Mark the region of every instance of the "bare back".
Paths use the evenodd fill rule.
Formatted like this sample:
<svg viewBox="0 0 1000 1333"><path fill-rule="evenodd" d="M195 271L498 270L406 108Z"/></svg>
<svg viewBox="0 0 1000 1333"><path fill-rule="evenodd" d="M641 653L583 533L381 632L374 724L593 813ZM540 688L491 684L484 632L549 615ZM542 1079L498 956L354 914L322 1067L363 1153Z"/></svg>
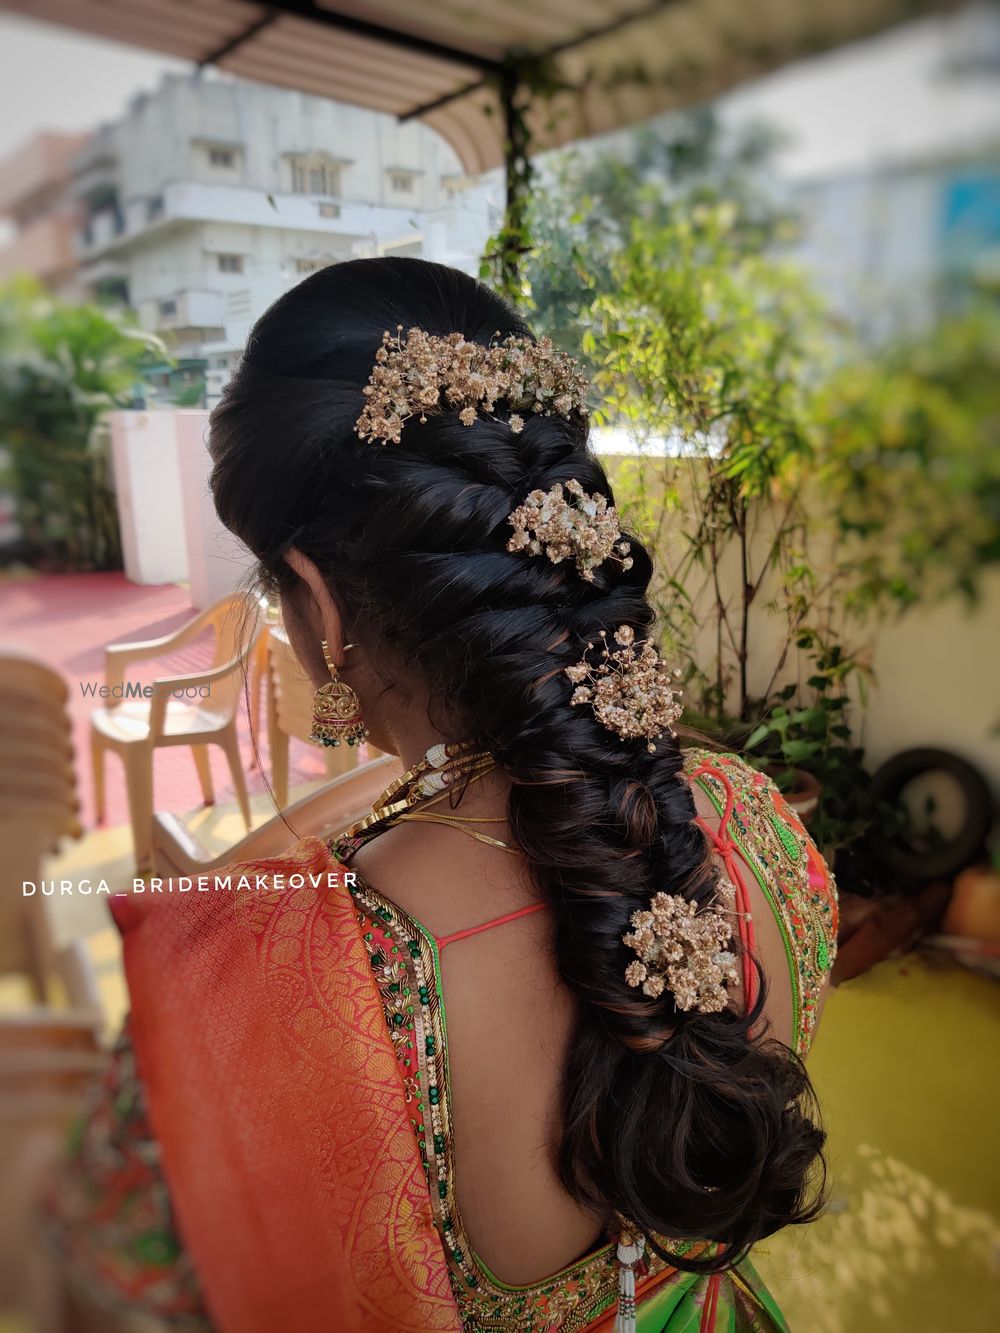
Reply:
<svg viewBox="0 0 1000 1333"><path fill-rule="evenodd" d="M387 830L363 846L350 861L371 889L403 910L446 946L439 951L445 999L457 1201L470 1242L487 1268L506 1284L528 1284L558 1271L601 1243L600 1224L571 1198L557 1178L553 1150L560 1137L560 1084L575 1021L575 1000L557 975L551 913L541 910L458 940L448 937L538 902L522 861L444 827L403 825ZM783 938L776 915L741 856L736 864L751 901L756 931L755 950L768 979L768 1022L772 1033L788 1045L793 1043L793 993ZM718 827L719 815L705 792L695 787L697 809L709 829Z"/></svg>

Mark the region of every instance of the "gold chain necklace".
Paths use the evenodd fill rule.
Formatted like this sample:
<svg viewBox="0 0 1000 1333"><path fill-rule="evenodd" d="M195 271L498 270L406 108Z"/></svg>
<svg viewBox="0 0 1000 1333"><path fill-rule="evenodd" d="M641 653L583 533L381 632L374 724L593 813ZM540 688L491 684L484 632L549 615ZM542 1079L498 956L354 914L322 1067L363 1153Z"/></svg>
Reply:
<svg viewBox="0 0 1000 1333"><path fill-rule="evenodd" d="M423 801L418 809L405 812L397 816L392 822L432 822L452 827L480 842L514 855L520 855L519 850L500 840L467 826L472 824L493 823L506 823L505 817L477 817L442 814L432 811L428 812L427 807L441 801L447 793ZM470 783L481 780L485 773L475 775L469 779Z"/></svg>

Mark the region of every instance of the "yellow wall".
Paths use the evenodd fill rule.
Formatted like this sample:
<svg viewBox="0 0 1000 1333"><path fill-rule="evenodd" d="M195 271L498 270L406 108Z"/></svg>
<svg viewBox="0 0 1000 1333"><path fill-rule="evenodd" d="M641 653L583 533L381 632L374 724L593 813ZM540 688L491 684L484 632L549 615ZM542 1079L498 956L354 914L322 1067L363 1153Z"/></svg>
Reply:
<svg viewBox="0 0 1000 1333"><path fill-rule="evenodd" d="M875 633L873 663L877 678L865 719L864 740L872 759L877 762L910 745L932 745L953 750L975 763L1000 793L1000 571L993 571L983 581L981 604L971 611L956 598L933 608L916 609L896 623L880 625Z"/></svg>

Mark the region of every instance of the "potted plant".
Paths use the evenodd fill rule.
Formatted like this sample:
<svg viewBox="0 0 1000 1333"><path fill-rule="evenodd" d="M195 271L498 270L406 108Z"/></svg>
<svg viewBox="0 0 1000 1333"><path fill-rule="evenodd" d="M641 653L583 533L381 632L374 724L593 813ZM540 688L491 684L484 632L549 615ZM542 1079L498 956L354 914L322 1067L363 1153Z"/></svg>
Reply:
<svg viewBox="0 0 1000 1333"><path fill-rule="evenodd" d="M746 742L746 747L762 769L773 778L788 804L808 827L819 811L823 788L820 780L814 772L802 765L810 763L815 767L822 765L824 754L820 732L824 730L825 716L821 707L790 709L778 703L754 730Z"/></svg>

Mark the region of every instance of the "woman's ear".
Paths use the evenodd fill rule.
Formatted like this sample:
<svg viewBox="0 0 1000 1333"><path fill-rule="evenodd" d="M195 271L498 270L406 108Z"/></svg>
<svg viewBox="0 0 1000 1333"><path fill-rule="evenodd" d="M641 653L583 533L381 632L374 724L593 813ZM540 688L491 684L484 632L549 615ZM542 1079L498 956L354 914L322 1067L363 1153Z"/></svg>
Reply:
<svg viewBox="0 0 1000 1333"><path fill-rule="evenodd" d="M287 562L308 590L309 614L301 616L302 628L311 627L318 632L318 637L326 641L330 658L337 666L342 666L344 658L344 632L341 614L326 581L316 565L310 558L295 548L291 548L285 555ZM315 654L319 656L319 644L315 644Z"/></svg>

